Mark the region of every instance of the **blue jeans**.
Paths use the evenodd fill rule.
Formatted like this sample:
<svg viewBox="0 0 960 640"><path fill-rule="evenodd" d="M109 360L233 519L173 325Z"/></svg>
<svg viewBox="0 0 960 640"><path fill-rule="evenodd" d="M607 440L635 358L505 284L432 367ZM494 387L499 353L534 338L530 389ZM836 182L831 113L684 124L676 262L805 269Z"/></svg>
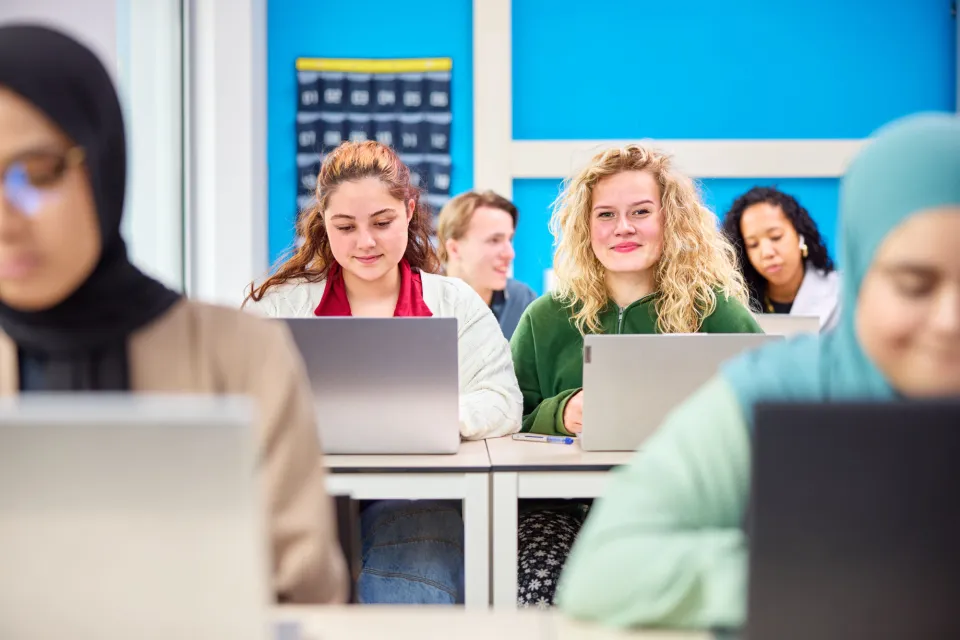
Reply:
<svg viewBox="0 0 960 640"><path fill-rule="evenodd" d="M361 603L396 604L462 604L464 588L463 522L460 503L456 501L406 500L384 500L371 503L361 512L361 571L357 586L358 598Z"/></svg>

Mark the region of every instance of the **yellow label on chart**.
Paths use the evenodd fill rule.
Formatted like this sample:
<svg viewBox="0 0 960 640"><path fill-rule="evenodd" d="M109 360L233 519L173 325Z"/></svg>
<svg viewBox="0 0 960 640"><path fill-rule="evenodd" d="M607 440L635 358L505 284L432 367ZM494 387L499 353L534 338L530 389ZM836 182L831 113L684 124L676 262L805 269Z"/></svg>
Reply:
<svg viewBox="0 0 960 640"><path fill-rule="evenodd" d="M376 59L363 59L303 58L297 58L295 68L299 71L336 72L349 73L418 73L452 71L452 58Z"/></svg>

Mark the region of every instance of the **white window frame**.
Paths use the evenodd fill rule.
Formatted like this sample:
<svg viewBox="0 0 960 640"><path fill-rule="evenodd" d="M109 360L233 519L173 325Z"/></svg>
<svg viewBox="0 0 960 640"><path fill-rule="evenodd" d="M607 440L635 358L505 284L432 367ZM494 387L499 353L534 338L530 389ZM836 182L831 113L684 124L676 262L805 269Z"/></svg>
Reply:
<svg viewBox="0 0 960 640"><path fill-rule="evenodd" d="M184 266L183 136L183 107L182 8L180 0L116 0L118 56L118 87L124 109L127 138L127 194L122 228L131 260L143 270L178 291L185 291Z"/></svg>
<svg viewBox="0 0 960 640"><path fill-rule="evenodd" d="M267 274L268 262L266 123L266 0L184 0L184 19L186 75L184 105L187 116L185 131L185 271L187 292L193 299L238 307L250 282Z"/></svg>

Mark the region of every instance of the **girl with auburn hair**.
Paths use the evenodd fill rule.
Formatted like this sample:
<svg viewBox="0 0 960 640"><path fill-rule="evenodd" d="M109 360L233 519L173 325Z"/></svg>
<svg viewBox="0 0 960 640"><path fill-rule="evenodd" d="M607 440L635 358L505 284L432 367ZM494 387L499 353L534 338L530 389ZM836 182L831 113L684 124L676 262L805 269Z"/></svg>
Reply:
<svg viewBox="0 0 960 640"><path fill-rule="evenodd" d="M701 203L693 182L673 169L668 156L644 145L631 145L599 152L584 169L568 180L554 206L551 229L557 239L554 268L557 284L556 292L533 301L522 318L511 342L515 369L523 396L523 432L569 435L582 431L582 355L584 334L715 333L758 333L762 332L747 307L748 295L733 248L720 231L715 215ZM559 507L539 505L520 514L520 567L535 569L519 575L519 604L551 604L559 571L583 518L583 507L567 503ZM550 526L564 533L546 542L530 528ZM540 567L541 549L546 543L555 562Z"/></svg>
<svg viewBox="0 0 960 640"><path fill-rule="evenodd" d="M259 287L252 286L244 307L270 317L357 316L375 317L432 316L457 318L460 392L460 434L469 440L513 434L520 429L522 400L513 370L509 346L489 308L471 287L461 280L435 275L440 265L430 240L430 214L410 180L410 171L390 147L371 141L342 144L324 159L318 176L315 205L305 213L297 227L304 243ZM458 502L381 500L366 505L361 512L362 554L363 564L357 590L361 603L463 603L463 523Z"/></svg>
<svg viewBox="0 0 960 640"><path fill-rule="evenodd" d="M326 280L330 270L341 273L331 242L343 239L352 231L352 215L338 214L334 217L342 221L331 233L325 224L324 213L330 205L330 197L339 185L346 182L359 183L365 180L378 180L378 195L391 197L409 206L409 210L399 209L406 221L390 230L388 248L391 258L399 251L403 261L412 270L434 274L439 272L440 262L430 240L432 228L430 212L419 198L420 194L410 181L410 171L390 147L372 142L345 143L330 154L320 168L314 204L299 217L297 231L303 242L277 270L258 287L252 289L247 299L259 303L272 288L302 280L314 283ZM371 282L385 276L394 277L390 262L396 267L396 259L378 262L360 261L360 265L375 268L355 273L348 268L347 279L357 275L362 281ZM370 214L369 218L380 217L375 223L375 229L388 229L399 211L387 208ZM352 187L348 196L363 195L366 189ZM404 227L405 233L397 233L397 227ZM406 237L401 250L401 235Z"/></svg>

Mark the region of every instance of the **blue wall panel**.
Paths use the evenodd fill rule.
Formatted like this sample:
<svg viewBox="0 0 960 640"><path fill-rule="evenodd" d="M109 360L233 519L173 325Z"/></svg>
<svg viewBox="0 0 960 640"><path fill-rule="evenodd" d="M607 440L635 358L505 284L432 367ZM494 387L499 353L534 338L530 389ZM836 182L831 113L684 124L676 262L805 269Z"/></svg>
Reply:
<svg viewBox="0 0 960 640"><path fill-rule="evenodd" d="M543 270L551 268L553 256L553 238L548 229L552 203L559 194L562 185L560 180L542 179L518 179L513 181L513 200L519 211L519 218L514 243L516 254L514 265L514 277L526 283L539 293L543 293L544 279Z"/></svg>
<svg viewBox="0 0 960 640"><path fill-rule="evenodd" d="M683 139L860 138L890 119L919 110L956 110L956 23L950 12L951 0L781 0L777 2L690 0L668 3L645 0L597 0L586 11L578 0L513 0L513 122L515 139L679 138ZM268 0L268 32L270 259L274 260L292 242L296 176L294 162L295 58L299 56L352 57L453 56L453 193L472 188L472 0L412 0L406 4L374 0L362 4L317 0ZM539 290L552 260L552 239L545 226L560 180L515 180L514 186L521 219L517 233L515 274ZM815 179L704 180L705 200L722 214L737 195L755 184L777 184L798 197L813 214L825 235L833 239L836 225L836 181Z"/></svg>
<svg viewBox="0 0 960 640"><path fill-rule="evenodd" d="M695 0L672 2L598 0L586 11L578 0L551 0L549 12L539 0L513 0L513 134L515 139L602 139L621 138L750 139L861 138L891 119L920 110L956 110L956 23L951 14L951 0L780 0L776 2ZM559 188L559 180L514 180L514 195L522 215L516 243L515 274L539 290L543 285L542 271L552 262L552 239L547 230L548 209ZM736 196L756 184L776 184L801 199L828 238L835 238L837 181L830 179L710 179L702 182L706 202L722 215Z"/></svg>
<svg viewBox="0 0 960 640"><path fill-rule="evenodd" d="M272 263L293 243L296 210L295 119L297 100L295 61L297 57L346 57L371 58L453 57L451 151L453 166L452 193L470 189L473 183L472 0L411 0L401 3L394 0L366 0L362 2L341 2L334 0L268 0L267 46L269 205L269 250Z"/></svg>
<svg viewBox="0 0 960 640"><path fill-rule="evenodd" d="M550 0L548 11L543 0L513 0L513 131L515 139L712 138L859 138L891 119L918 110L955 109L956 22L951 15L951 0L678 0L670 3L647 0L598 0L586 6L579 0Z"/></svg>

